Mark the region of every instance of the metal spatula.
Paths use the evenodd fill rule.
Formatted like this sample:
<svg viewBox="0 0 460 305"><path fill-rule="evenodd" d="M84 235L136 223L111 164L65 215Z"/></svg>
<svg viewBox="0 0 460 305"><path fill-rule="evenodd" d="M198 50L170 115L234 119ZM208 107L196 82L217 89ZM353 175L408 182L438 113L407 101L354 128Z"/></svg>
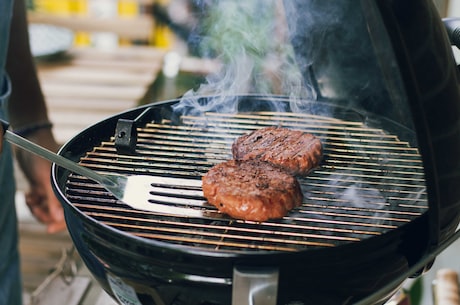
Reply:
<svg viewBox="0 0 460 305"><path fill-rule="evenodd" d="M151 194L152 185L161 184L183 186L191 186L201 188L201 180L181 179L144 175L121 176L115 175L100 174L92 170L54 153L8 130L9 124L0 119L4 132L4 138L9 142L21 148L57 164L58 165L82 176L87 177L97 182L119 199L128 205L136 209L177 216L215 218L223 218L222 214L213 211L196 209L184 206L185 207L172 206L149 202L149 198ZM204 200L202 203L194 203L195 207L202 205L203 207L208 206Z"/></svg>

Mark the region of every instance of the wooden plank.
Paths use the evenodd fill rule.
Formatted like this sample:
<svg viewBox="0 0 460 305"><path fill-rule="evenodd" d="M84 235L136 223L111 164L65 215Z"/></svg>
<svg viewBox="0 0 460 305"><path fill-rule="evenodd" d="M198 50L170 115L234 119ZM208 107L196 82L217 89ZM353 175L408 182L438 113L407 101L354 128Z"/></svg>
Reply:
<svg viewBox="0 0 460 305"><path fill-rule="evenodd" d="M60 305L64 304L69 305L76 305L80 304L83 298L86 291L90 285L91 279L87 277L78 277L73 278L71 282L65 282L61 276L56 276L42 292L37 295L33 302L34 305Z"/></svg>
<svg viewBox="0 0 460 305"><path fill-rule="evenodd" d="M54 124L53 131L58 142L64 143L83 130L92 125L113 115L137 106L138 101L142 98L150 84L154 82L161 68L161 61L165 52L151 47L135 46L131 47L123 47L112 50L102 50L91 48L74 48L69 51L69 59L59 62L46 62L37 64L43 91L48 104L50 118Z"/></svg>
<svg viewBox="0 0 460 305"><path fill-rule="evenodd" d="M222 64L218 60L210 59L205 59L190 57L185 57L181 59L180 67L180 71L193 73L206 75L216 73L222 68Z"/></svg>
<svg viewBox="0 0 460 305"><path fill-rule="evenodd" d="M57 84L52 82L50 83L43 83L42 87L45 97L49 96L58 97L69 97L69 96L81 98L105 98L117 100L123 99L124 100L138 100L145 92L146 88L141 86L114 86L103 84Z"/></svg>
<svg viewBox="0 0 460 305"><path fill-rule="evenodd" d="M154 19L147 15L140 15L133 18L116 18L109 17L105 18L101 18L90 16L65 16L48 13L29 11L28 14L28 19L30 23L36 23L51 24L57 26L61 26L75 31L96 32L109 32L114 33L123 38L138 40L147 40L149 39L154 28Z"/></svg>
<svg viewBox="0 0 460 305"><path fill-rule="evenodd" d="M149 75L154 79L161 69L161 62L153 59L152 60L122 59L119 60L115 59L100 59L96 57L94 58L83 58L77 57L68 62L57 65L57 64L39 64L39 75L46 74L52 74L54 72L65 70L71 70L73 66L94 71L98 74L101 73L112 73L116 72L122 74L134 75L137 74L144 75Z"/></svg>
<svg viewBox="0 0 460 305"><path fill-rule="evenodd" d="M118 303L110 296L105 292L102 292L99 296L95 304L96 305L117 305Z"/></svg>
<svg viewBox="0 0 460 305"><path fill-rule="evenodd" d="M62 128L58 131L56 131L54 132L56 141L60 144L64 144L78 134L87 127L85 126L86 127L78 128L65 128L67 127Z"/></svg>
<svg viewBox="0 0 460 305"><path fill-rule="evenodd" d="M90 115L85 112L79 113L50 113L50 118L55 124L55 128L53 128L53 133L55 137L57 142L61 144L65 143L76 135L90 126L101 121L105 119L111 115L105 114L92 114Z"/></svg>
<svg viewBox="0 0 460 305"><path fill-rule="evenodd" d="M73 135L83 130L112 116L114 114L104 113L98 113L89 115L85 112L76 112L68 114L52 113L49 117L55 122L55 126L52 131L56 134L62 133L64 131L69 131L71 130L75 132Z"/></svg>
<svg viewBox="0 0 460 305"><path fill-rule="evenodd" d="M81 127L85 128L86 127L94 124L106 119L110 115L106 113L90 113L84 112L76 113L78 112L70 113L65 112L59 113L60 112L55 112L50 115L53 122L57 125L69 127L73 127L77 128ZM58 128L53 128L56 129Z"/></svg>
<svg viewBox="0 0 460 305"><path fill-rule="evenodd" d="M71 57L83 59L97 59L106 61L107 60L123 61L130 60L144 60L151 61L162 62L163 58L167 52L166 50L158 48L147 46L137 45L135 46L122 46L115 49L102 49L83 47L76 47L69 50L69 54Z"/></svg>
<svg viewBox="0 0 460 305"><path fill-rule="evenodd" d="M89 66L108 69L111 68L125 69L129 69L133 71L154 71L152 72L159 71L161 68L160 63L152 60L151 62L143 60L131 60L107 61L102 61L95 58L77 58L73 60L74 65L85 66Z"/></svg>
<svg viewBox="0 0 460 305"><path fill-rule="evenodd" d="M25 221L23 217L19 223L19 233L20 231L19 247L21 255L21 270L23 282L23 288L25 292L30 293L42 283L61 258L63 249L70 249L72 242L70 237L67 231L54 234L47 234L43 225L39 224L35 219Z"/></svg>
<svg viewBox="0 0 460 305"><path fill-rule="evenodd" d="M137 101L130 99L122 99L100 98L82 98L69 96L63 97L47 96L47 104L51 111L52 112L64 112L66 111L71 113L75 111L100 112L106 113L108 115L121 112L137 106Z"/></svg>
<svg viewBox="0 0 460 305"><path fill-rule="evenodd" d="M52 82L57 83L69 83L73 84L84 83L101 83L109 85L141 85L150 84L156 77L156 71L147 70L143 71L135 71L128 69L123 70L110 68L111 69L102 69L85 66L71 66L67 67L62 67L58 69L41 70L39 73L39 78L42 83L48 83Z"/></svg>

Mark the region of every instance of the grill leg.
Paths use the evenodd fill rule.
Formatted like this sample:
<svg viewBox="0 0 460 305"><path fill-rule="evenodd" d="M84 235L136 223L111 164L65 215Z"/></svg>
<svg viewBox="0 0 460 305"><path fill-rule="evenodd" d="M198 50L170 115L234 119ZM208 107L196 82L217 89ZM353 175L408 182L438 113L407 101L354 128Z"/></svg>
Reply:
<svg viewBox="0 0 460 305"><path fill-rule="evenodd" d="M232 301L232 305L276 305L277 300L278 280L279 272L277 268L257 268L235 267L233 271L233 282Z"/></svg>

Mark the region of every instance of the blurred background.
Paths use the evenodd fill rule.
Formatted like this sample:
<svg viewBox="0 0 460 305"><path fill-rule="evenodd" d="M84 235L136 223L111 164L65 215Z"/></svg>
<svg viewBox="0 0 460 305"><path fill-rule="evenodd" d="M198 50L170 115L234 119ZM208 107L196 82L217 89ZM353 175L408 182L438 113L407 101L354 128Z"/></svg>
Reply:
<svg viewBox="0 0 460 305"><path fill-rule="evenodd" d="M236 26L249 29L243 19L214 30L215 41L208 41L210 48L200 49L203 22L213 22L207 15L210 1L196 0L28 0L28 16L30 24L30 39L44 93L47 100L56 138L62 144L84 129L115 114L142 104L176 98L200 86L208 75L218 71L221 58L217 59L214 52L226 52L218 49L219 39L223 39L223 33ZM28 211L23 198L27 185L19 170L16 170L18 186L17 201L21 235L21 248L25 304L73 304L110 305L115 304L98 286L84 268L73 248L67 232L48 236L43 226L37 223ZM411 296L411 305L433 305L431 288L437 269L450 268L460 272L460 262L456 257L460 247L458 241L437 259L432 269L424 276L414 281L409 281L402 291ZM441 17L460 16L460 0L434 0ZM289 51L279 47L285 39L283 28L276 28L270 45L262 47L274 49L279 56L289 55ZM270 71L280 70L280 64L272 52L264 58L264 73L271 76ZM257 34L266 35L262 17L252 30ZM269 92L283 93L282 85L275 81L269 84ZM261 12L278 19L276 0L272 11ZM258 42L256 36L247 38L257 47L265 42ZM256 91L266 90L261 84L254 84ZM230 1L220 1L228 4L229 14L234 7ZM460 52L454 50L458 62L460 62ZM239 37L230 35L230 39L241 41ZM257 0L254 5L252 9L257 9Z"/></svg>
<svg viewBox="0 0 460 305"><path fill-rule="evenodd" d="M156 1L152 0L62 0L28 0L30 22L35 22L55 24L67 27L75 32L74 46L112 47L122 45L137 44L168 48L173 47L174 38L170 30L166 27L155 23L153 17L154 7L166 10L170 4L169 0Z"/></svg>

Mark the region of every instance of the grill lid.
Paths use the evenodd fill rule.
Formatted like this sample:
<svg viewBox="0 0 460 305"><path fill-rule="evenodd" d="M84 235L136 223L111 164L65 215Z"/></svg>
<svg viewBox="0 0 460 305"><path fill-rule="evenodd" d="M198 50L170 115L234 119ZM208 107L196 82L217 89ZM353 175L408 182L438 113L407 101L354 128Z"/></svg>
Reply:
<svg viewBox="0 0 460 305"><path fill-rule="evenodd" d="M192 179L199 184L201 178L213 165L231 158L231 145L238 136L259 128L276 125L309 132L320 138L323 144L324 154L322 166L308 176L299 179L304 197L302 206L295 209L282 219L259 223L219 217L200 218L171 216L135 210L118 201L100 186L86 178L71 174L66 185L66 197L77 210L95 220L112 228L141 238L209 251L229 252L250 251L295 251L336 246L353 243L386 233L412 221L428 210L422 162L418 150L396 136L378 128L371 128L360 122L318 115L283 112L258 111L233 114L222 114L209 112L202 116L182 115L180 124L173 123L170 118L157 119L139 127L136 154L118 154L114 144L114 137L95 146L79 161L83 165L104 173L127 175L136 174L148 174L172 179L176 183L170 184L168 179L152 186L151 201L160 204L181 206L209 211L210 215L219 213L214 207L206 203L200 187L181 183L181 179Z"/></svg>

